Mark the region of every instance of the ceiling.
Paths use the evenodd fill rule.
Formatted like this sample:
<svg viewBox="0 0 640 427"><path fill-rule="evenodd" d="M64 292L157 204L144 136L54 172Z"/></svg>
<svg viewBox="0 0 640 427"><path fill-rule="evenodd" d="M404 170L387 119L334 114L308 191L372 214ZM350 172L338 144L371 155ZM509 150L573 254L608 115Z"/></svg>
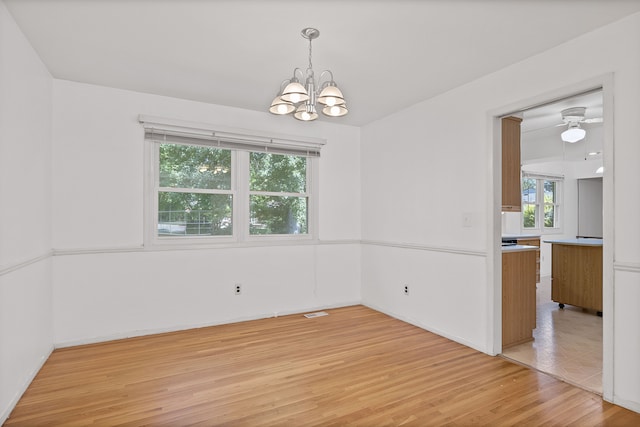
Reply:
<svg viewBox="0 0 640 427"><path fill-rule="evenodd" d="M317 74L324 69L330 69L346 98L350 111L346 117L325 120L360 126L519 61L640 10L640 0L398 0L392 1L322 0L223 0L219 1L191 0L4 0L11 14L55 78L120 88L266 112L283 79L290 77L295 67L306 68L308 59L308 42L299 35L304 27L317 27L321 34L313 43L313 65Z"/></svg>

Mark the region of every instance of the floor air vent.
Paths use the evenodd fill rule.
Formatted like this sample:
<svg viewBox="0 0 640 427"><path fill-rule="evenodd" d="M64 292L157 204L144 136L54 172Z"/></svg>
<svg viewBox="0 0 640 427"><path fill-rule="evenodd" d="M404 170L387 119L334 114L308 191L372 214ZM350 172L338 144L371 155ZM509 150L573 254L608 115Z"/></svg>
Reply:
<svg viewBox="0 0 640 427"><path fill-rule="evenodd" d="M317 317L326 316L329 314L323 311L319 311L321 312L316 312L312 313L304 314L304 317L309 318L313 318Z"/></svg>

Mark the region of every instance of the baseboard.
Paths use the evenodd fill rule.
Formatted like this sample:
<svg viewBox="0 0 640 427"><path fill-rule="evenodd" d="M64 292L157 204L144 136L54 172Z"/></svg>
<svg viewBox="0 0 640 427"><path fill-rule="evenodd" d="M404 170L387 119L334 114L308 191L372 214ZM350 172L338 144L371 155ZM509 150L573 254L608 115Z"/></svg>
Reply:
<svg viewBox="0 0 640 427"><path fill-rule="evenodd" d="M635 401L630 401L625 399L621 399L621 398L614 395L614 399L609 403L612 403L616 405L630 410L635 412L640 413L640 403Z"/></svg>
<svg viewBox="0 0 640 427"><path fill-rule="evenodd" d="M50 356L54 349L54 346L50 346L50 347L45 355L41 356L40 360L37 366L30 374L25 382L21 386L9 403L7 407L0 414L0 426L4 424L7 419L9 418L11 413L29 386L35 378L46 362Z"/></svg>
<svg viewBox="0 0 640 427"><path fill-rule="evenodd" d="M491 356L495 356L495 354L490 353L487 349L480 347L473 343L460 337L455 336L424 324L420 322L402 315L389 311L368 302L362 302L362 305L370 308L402 321L413 325L430 332L473 349Z"/></svg>
<svg viewBox="0 0 640 427"><path fill-rule="evenodd" d="M225 324L236 323L295 314L299 314L328 309L358 305L363 303L359 301L349 301L326 305L306 307L301 309L286 310L277 312L263 313L255 315L235 318L219 321L196 324L177 325L169 327L130 331L113 334L74 340L55 342L55 348L63 348L100 343L129 338L166 333L188 330L221 325Z"/></svg>

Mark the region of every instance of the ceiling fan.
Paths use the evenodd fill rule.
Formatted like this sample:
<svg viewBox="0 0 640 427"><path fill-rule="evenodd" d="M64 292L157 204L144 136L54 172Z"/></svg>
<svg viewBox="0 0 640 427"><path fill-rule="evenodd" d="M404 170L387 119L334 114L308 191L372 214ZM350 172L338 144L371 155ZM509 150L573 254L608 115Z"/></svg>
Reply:
<svg viewBox="0 0 640 427"><path fill-rule="evenodd" d="M559 126L567 126L567 129L561 135L562 140L570 143L574 143L583 139L586 135L586 131L580 127L580 123L600 123L603 121L603 117L585 119L586 107L571 107L573 108L568 108L561 111L561 115L563 123L556 125Z"/></svg>

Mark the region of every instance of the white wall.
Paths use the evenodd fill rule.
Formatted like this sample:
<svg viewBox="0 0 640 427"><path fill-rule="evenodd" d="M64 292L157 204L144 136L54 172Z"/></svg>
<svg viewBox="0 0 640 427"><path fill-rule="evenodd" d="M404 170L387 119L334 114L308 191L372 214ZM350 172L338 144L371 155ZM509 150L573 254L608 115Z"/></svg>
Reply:
<svg viewBox="0 0 640 427"><path fill-rule="evenodd" d="M320 122L300 123L289 117L275 117L269 114L65 81L54 80L53 180L54 262L54 311L55 341L58 346L154 332L235 321L360 302L360 128ZM143 130L137 119L139 113L235 128L325 138L327 143L322 150L319 190L320 204L319 232L320 244L188 250L154 251L143 249ZM239 297L232 292L235 282L244 285Z"/></svg>
<svg viewBox="0 0 640 427"><path fill-rule="evenodd" d="M363 249L363 299L364 303L459 340L491 354L497 338L495 326L497 285L494 281L494 258L499 233L498 206L494 200L494 130L491 118L498 111L506 114L545 94L552 94L613 73L614 150L605 151L606 160L616 167L605 179L614 189L615 230L608 244L613 245L615 278L605 282L605 300L614 311L609 318L616 337L605 338L605 398L640 412L640 312L637 307L640 296L640 223L637 219L640 203L638 194L640 146L637 142L640 124L640 14L627 18L366 126L362 128L363 240L368 243ZM407 277L420 281L421 292L402 299L400 282ZM470 262L471 257L486 257L486 262ZM471 226L465 227L463 218L470 218Z"/></svg>
<svg viewBox="0 0 640 427"><path fill-rule="evenodd" d="M17 26L4 4L0 2L0 201L0 323L0 425L4 421L53 348L51 273L51 190L50 186L51 166L51 92L52 78Z"/></svg>

